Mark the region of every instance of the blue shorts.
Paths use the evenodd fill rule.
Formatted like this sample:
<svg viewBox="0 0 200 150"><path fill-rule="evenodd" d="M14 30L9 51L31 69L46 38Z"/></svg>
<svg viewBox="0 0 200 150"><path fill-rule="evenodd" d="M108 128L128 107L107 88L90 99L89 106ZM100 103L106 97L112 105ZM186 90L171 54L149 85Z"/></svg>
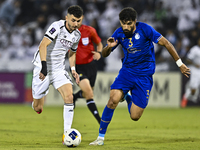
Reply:
<svg viewBox="0 0 200 150"><path fill-rule="evenodd" d="M123 91L124 95L128 94L126 93L130 91L131 91L132 99L133 103L138 106L142 108L146 108L147 105L149 100L150 92L152 88L153 84L153 80L152 75L145 75L147 76L141 75L143 76L137 75L131 74L131 73L124 69L121 69L118 75L115 80L111 86L111 89L119 89Z"/></svg>

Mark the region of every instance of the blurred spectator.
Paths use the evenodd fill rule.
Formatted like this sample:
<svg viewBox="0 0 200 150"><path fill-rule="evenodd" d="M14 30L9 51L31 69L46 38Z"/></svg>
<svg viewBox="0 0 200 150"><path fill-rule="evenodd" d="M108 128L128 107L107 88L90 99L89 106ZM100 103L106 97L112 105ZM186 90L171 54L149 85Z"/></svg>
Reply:
<svg viewBox="0 0 200 150"><path fill-rule="evenodd" d="M8 0L4 1L1 5L0 10L0 19L1 21L5 21L7 23L12 26L14 25L16 17L19 15L20 11L20 4L21 4L20 0Z"/></svg>
<svg viewBox="0 0 200 150"><path fill-rule="evenodd" d="M26 60L30 62L34 51L41 40L46 29L50 24L59 18L64 18L66 14L66 8L71 5L80 5L84 11L84 24L91 25L96 29L102 40L103 45L105 45L106 40L115 29L120 26L117 15L123 7L131 6L137 10L139 18L136 20L146 22L149 24L166 37L176 48L180 56L184 60L186 57L188 52L192 46L196 45L200 34L200 0L177 0L173 1L161 0L105 0L45 0L1 0L0 5L0 71L10 69L9 64L13 62L18 63L22 62ZM159 46L155 46L156 56L156 60L157 66L156 71L174 71L178 68L170 64L168 59L170 59L169 55L164 52ZM118 60L122 58L121 53L121 48L110 58L102 58L98 63L98 70L114 71L118 71L118 68L121 64L116 65ZM24 71L32 70L31 66L28 66L31 68L25 67ZM19 69L23 71L23 68Z"/></svg>

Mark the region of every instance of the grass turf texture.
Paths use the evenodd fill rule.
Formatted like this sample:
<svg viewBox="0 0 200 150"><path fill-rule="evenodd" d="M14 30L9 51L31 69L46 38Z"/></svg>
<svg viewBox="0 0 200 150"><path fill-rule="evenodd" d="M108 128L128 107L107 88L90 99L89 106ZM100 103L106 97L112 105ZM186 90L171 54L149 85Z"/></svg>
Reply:
<svg viewBox="0 0 200 150"><path fill-rule="evenodd" d="M98 135L98 130L99 126L97 122L91 114L86 106L81 107L77 106L75 110L74 119L72 127L78 129L82 135L82 143L74 149L81 150L123 150L173 150L196 150L200 149L200 108L172 109L160 109L147 108L139 121L135 122L130 119L127 108L119 107L115 110L112 121L109 126L105 138L104 146L89 146L89 143L96 139ZM31 149L44 150L58 150L70 149L62 144L63 122L62 114L63 107L44 107L43 113L39 115L32 110L31 106L25 105L8 105L0 104L0 150L27 150ZM99 108L100 114L102 114L103 108Z"/></svg>

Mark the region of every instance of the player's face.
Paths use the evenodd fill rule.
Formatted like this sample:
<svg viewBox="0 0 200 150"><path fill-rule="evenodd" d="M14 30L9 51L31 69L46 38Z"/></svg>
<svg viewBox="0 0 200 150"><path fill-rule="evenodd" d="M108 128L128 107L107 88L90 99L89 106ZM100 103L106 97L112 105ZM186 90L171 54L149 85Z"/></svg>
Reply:
<svg viewBox="0 0 200 150"><path fill-rule="evenodd" d="M66 17L66 25L67 29L71 32L75 30L79 27L82 22L82 17L78 18L77 18L73 15L68 14Z"/></svg>
<svg viewBox="0 0 200 150"><path fill-rule="evenodd" d="M131 35L136 29L136 20L134 21L121 21L120 19L120 23L124 33L126 36Z"/></svg>

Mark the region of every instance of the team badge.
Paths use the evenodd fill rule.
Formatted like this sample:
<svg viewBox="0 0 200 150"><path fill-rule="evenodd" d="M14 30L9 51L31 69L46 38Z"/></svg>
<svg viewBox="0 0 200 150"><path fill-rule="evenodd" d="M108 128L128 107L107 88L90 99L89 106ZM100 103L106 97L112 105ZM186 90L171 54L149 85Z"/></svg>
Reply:
<svg viewBox="0 0 200 150"><path fill-rule="evenodd" d="M89 38L87 36L86 38L82 38L82 44L86 46L87 45L89 44Z"/></svg>
<svg viewBox="0 0 200 150"><path fill-rule="evenodd" d="M135 35L135 39L137 39L137 41L140 37L139 33L136 33Z"/></svg>
<svg viewBox="0 0 200 150"><path fill-rule="evenodd" d="M49 32L51 34L53 34L56 30L53 26Z"/></svg>

